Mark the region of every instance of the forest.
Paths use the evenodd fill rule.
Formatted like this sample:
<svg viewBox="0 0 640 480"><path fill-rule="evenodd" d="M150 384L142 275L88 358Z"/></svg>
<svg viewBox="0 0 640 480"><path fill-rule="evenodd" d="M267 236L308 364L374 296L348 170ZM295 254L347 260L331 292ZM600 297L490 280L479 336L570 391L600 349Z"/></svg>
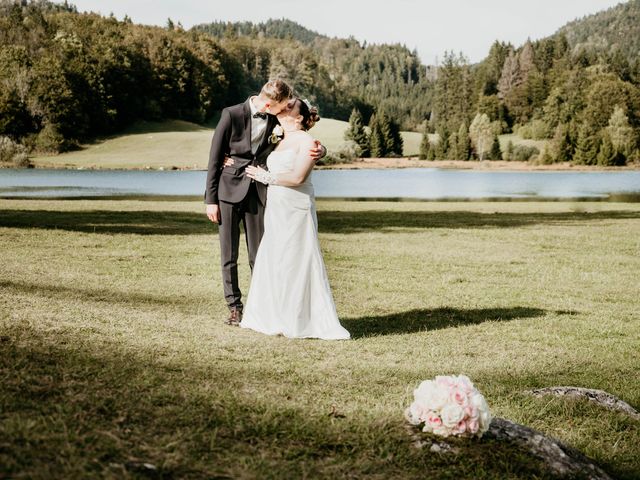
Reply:
<svg viewBox="0 0 640 480"><path fill-rule="evenodd" d="M398 130L424 131L421 159L477 159L534 160L540 163L568 162L614 166L640 161L640 61L638 55L640 0L635 0L570 23L551 36L516 46L496 40L484 61L472 65L463 53L445 52L439 65L423 65L417 53L400 44L369 44L350 38L329 38L286 19L272 20L260 24L216 22L187 29L170 18L164 27L136 25L131 20L80 12L67 2L0 0L0 160L21 163L32 152L56 153L74 149L92 138L117 133L138 120L182 119L201 124L213 124L221 108L244 100L268 79L277 76L290 80L300 95L319 105L323 117L352 121L347 137L358 146L358 155L388 156L403 153ZM542 151L522 144L500 144L497 137L511 132L523 139L547 140Z"/></svg>

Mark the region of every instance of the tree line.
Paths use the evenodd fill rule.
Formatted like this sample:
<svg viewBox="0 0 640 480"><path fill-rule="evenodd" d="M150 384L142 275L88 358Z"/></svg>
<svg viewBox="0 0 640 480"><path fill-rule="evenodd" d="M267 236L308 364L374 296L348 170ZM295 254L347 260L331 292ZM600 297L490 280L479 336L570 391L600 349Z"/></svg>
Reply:
<svg viewBox="0 0 640 480"><path fill-rule="evenodd" d="M461 54L446 52L440 65L425 67L414 52L401 45L379 45L322 36L288 20L273 20L258 24L220 22L197 26L188 31L169 19L165 28L132 24L130 19L78 13L75 6L39 0L0 0L0 136L10 139L23 160L25 151L62 152L96 136L115 133L137 120L182 119L199 123L210 122L222 107L242 101L271 77L278 76L292 81L298 93L319 105L323 116L351 121L348 137L359 156L402 155L401 130L424 131L421 159L501 159L615 165L640 160L640 63L633 43L640 33L640 27L624 18L640 15L640 0L635 0L604 12L609 22L617 21L633 41L605 46L584 40L579 22L571 24L553 36L517 47L496 40L484 61L473 65ZM545 140L540 150L517 141L500 143L499 136L511 132L524 139ZM597 15L584 20L592 39L601 26Z"/></svg>

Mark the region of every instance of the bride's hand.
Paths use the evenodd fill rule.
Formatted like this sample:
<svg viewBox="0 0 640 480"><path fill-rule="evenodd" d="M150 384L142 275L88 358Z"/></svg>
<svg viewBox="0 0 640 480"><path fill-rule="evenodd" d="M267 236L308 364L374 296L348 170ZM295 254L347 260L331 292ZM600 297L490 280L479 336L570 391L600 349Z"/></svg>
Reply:
<svg viewBox="0 0 640 480"><path fill-rule="evenodd" d="M250 165L245 168L245 172L246 176L254 180L256 179L256 174L260 174L259 173L260 170L265 171L264 169Z"/></svg>
<svg viewBox="0 0 640 480"><path fill-rule="evenodd" d="M245 173L247 177L259 182L267 185L271 184L275 184L277 181L277 177L273 174L262 168L250 165L245 168Z"/></svg>
<svg viewBox="0 0 640 480"><path fill-rule="evenodd" d="M223 166L226 167L233 166L234 164L235 163L233 158L229 157L225 157L225 160Z"/></svg>

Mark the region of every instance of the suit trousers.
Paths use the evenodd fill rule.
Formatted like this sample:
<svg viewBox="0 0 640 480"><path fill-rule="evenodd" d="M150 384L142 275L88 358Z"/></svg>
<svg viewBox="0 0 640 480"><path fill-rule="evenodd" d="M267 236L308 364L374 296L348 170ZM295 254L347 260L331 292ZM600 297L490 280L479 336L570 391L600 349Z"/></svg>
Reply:
<svg viewBox="0 0 640 480"><path fill-rule="evenodd" d="M240 237L240 223L244 228L250 268L252 270L260 242L264 232L264 206L259 198L255 184L252 183L243 201L238 203L219 202L220 214L219 234L221 253L222 276L225 299L230 308L242 308L242 296L238 281L238 261Z"/></svg>

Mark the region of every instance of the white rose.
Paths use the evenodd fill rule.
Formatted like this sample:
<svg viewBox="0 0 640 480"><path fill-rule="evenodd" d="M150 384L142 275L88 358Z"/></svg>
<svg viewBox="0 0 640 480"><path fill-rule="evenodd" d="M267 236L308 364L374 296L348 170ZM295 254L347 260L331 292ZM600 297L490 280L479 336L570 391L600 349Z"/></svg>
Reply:
<svg viewBox="0 0 640 480"><path fill-rule="evenodd" d="M411 424L415 425L419 425L423 420L421 417L423 416L424 408L418 402L414 402L405 410L405 417Z"/></svg>
<svg viewBox="0 0 640 480"><path fill-rule="evenodd" d="M471 397L471 404L477 408L479 414L480 430L484 432L488 429L490 423L492 418L489 407L483 395L477 392Z"/></svg>
<svg viewBox="0 0 640 480"><path fill-rule="evenodd" d="M281 136L284 134L284 130L282 126L280 125L276 125L274 128L272 133L277 136Z"/></svg>
<svg viewBox="0 0 640 480"><path fill-rule="evenodd" d="M448 404L442 408L441 412L441 416L443 425L449 429L456 427L459 422L464 418L465 412L463 408L459 405L455 404Z"/></svg>
<svg viewBox="0 0 640 480"><path fill-rule="evenodd" d="M461 388L468 394L472 393L475 389L475 388L471 380L465 375L459 375L456 380L456 382L460 388Z"/></svg>
<svg viewBox="0 0 640 480"><path fill-rule="evenodd" d="M443 425L440 426L435 428L434 428L432 432L433 434L438 435L444 437L448 437L451 433L451 429Z"/></svg>
<svg viewBox="0 0 640 480"><path fill-rule="evenodd" d="M434 381L423 381L414 392L415 399L421 403L430 410L439 410L447 404L449 400L449 393L447 389L439 387Z"/></svg>
<svg viewBox="0 0 640 480"><path fill-rule="evenodd" d="M488 409L487 411L482 411L479 418L480 426L480 432L484 433L488 430L492 420L492 416Z"/></svg>

